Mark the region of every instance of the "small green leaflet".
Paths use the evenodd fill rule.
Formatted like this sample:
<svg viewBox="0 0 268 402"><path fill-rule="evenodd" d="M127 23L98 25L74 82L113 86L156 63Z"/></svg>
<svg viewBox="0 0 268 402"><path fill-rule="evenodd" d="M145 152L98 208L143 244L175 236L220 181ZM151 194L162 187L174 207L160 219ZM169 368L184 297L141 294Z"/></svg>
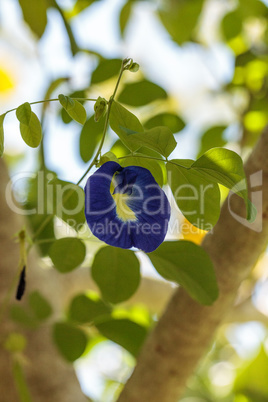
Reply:
<svg viewBox="0 0 268 402"><path fill-rule="evenodd" d="M82 355L85 350L87 343L87 337L84 331L77 327L69 323L62 322L58 322L53 325L53 339L59 351L66 360L70 362L74 361Z"/></svg>
<svg viewBox="0 0 268 402"><path fill-rule="evenodd" d="M118 135L121 140L125 145L127 147L132 151L136 151L141 146L136 143L130 143L128 138L128 134L126 132L124 128L126 128L132 132L140 133L144 131L143 127L137 117L132 113L125 108L119 103L115 101L113 101L111 108L109 122L110 126L114 132Z"/></svg>
<svg viewBox="0 0 268 402"><path fill-rule="evenodd" d="M220 192L218 184L211 181L209 177L205 177L198 171L190 168L193 162L190 160L172 160L167 163L168 177L168 181L176 202L181 211L190 222L195 226L205 230L211 230L218 220L220 213Z"/></svg>
<svg viewBox="0 0 268 402"><path fill-rule="evenodd" d="M119 73L121 67L122 61L121 59L103 59L105 60L101 60L99 64L96 68L92 73L91 80L91 84L96 84L104 81L109 79L113 77Z"/></svg>
<svg viewBox="0 0 268 402"><path fill-rule="evenodd" d="M177 283L184 287L191 297L200 303L206 305L210 305L218 298L218 288L213 265L211 260L207 253L200 246L188 241L181 240L179 241L168 241L163 243L153 252L148 254L148 256L152 262L158 273L166 279Z"/></svg>
<svg viewBox="0 0 268 402"><path fill-rule="evenodd" d="M173 133L176 133L184 129L185 125L185 123L180 116L177 115L173 113L169 113L165 112L166 113L161 113L152 117L144 123L144 128L149 129L153 128L157 126L165 126L169 128Z"/></svg>
<svg viewBox="0 0 268 402"><path fill-rule="evenodd" d="M123 347L130 352L136 358L143 344L148 333L147 328L135 322L125 318L121 319L116 319L110 318L101 323L95 325L102 335Z"/></svg>
<svg viewBox="0 0 268 402"><path fill-rule="evenodd" d="M3 114L1 115L0 116L0 157L2 157L4 150L4 124L3 126L5 115L7 114Z"/></svg>
<svg viewBox="0 0 268 402"><path fill-rule="evenodd" d="M61 93L58 97L60 103L72 119L83 125L86 121L87 117L86 111L82 104L76 100L62 94Z"/></svg>
<svg viewBox="0 0 268 402"><path fill-rule="evenodd" d="M42 130L40 122L36 114L32 112L30 104L27 102L18 107L16 110L16 116L20 123L20 130L22 138L27 145L33 148L38 147L42 139Z"/></svg>
<svg viewBox="0 0 268 402"><path fill-rule="evenodd" d="M44 320L48 318L52 313L52 308L50 304L46 298L41 294L37 291L33 291L29 296L29 304L35 317L39 320Z"/></svg>
<svg viewBox="0 0 268 402"><path fill-rule="evenodd" d="M31 110L31 105L27 102L25 102L25 103L19 106L16 110L16 116L20 123L21 123L28 126L30 123L32 111Z"/></svg>
<svg viewBox="0 0 268 402"><path fill-rule="evenodd" d="M110 306L104 303L96 294L92 295L84 294L79 294L74 297L71 302L69 309L68 315L69 319L75 322L82 323L89 323L100 318L109 317L112 310Z"/></svg>
<svg viewBox="0 0 268 402"><path fill-rule="evenodd" d="M158 85L154 83L147 80L142 80L142 81L130 83L125 85L123 89L118 98L119 102L123 103L128 105L137 107L146 105L149 103L159 99L166 99L167 95L166 91Z"/></svg>
<svg viewBox="0 0 268 402"><path fill-rule="evenodd" d="M20 5L22 10L24 19L34 33L40 38L43 34L45 30L47 23L47 14L46 14L49 3L47 0L19 0Z"/></svg>
<svg viewBox="0 0 268 402"><path fill-rule="evenodd" d="M198 172L205 178L213 182L221 184L230 189L235 193L244 199L247 209L247 219L252 222L255 218L255 210L248 198L248 192L245 174L241 157L233 151L223 148L212 148L195 161L190 168Z"/></svg>
<svg viewBox="0 0 268 402"><path fill-rule="evenodd" d="M94 116L91 116L86 122L82 128L80 135L80 155L82 159L85 163L89 161L92 157L97 146L101 138L104 126L105 119L101 119L98 123L94 121Z"/></svg>
<svg viewBox="0 0 268 402"><path fill-rule="evenodd" d="M72 237L61 238L55 241L51 246L49 250L49 255L56 269L60 272L64 273L69 272L81 265L85 258L86 254L86 249L84 243L80 239Z"/></svg>
<svg viewBox="0 0 268 402"><path fill-rule="evenodd" d="M135 147L135 143L139 147L143 146L153 150L159 153L165 157L168 157L175 148L177 144L172 132L168 127L161 126L155 127L151 129L143 131L142 133L138 133L123 127L121 128L127 133L128 137L127 139L130 145Z"/></svg>
<svg viewBox="0 0 268 402"><path fill-rule="evenodd" d="M140 264L134 252L130 250L126 250L109 246L107 246L100 249L95 256L91 270L92 279L96 282L102 293L104 299L109 301L112 303L118 303L127 300L134 294L138 287L140 282Z"/></svg>

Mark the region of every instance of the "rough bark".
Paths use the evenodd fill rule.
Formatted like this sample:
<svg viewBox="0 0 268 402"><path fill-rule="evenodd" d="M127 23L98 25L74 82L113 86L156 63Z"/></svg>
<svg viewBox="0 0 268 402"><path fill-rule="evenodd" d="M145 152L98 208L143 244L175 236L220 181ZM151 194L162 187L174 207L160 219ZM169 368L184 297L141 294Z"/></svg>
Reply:
<svg viewBox="0 0 268 402"><path fill-rule="evenodd" d="M261 170L263 174L263 182L262 186L253 190L262 190L263 194L262 200L264 208L258 212L257 223L262 222L262 230L258 232L246 227L231 216L227 201L223 205L220 218L212 233L208 234L205 238L202 245L213 260L220 291L220 295L217 301L211 306L203 306L192 300L181 287L175 292L168 305L166 310L147 340L141 352L135 369L117 401L124 402L138 402L143 401L166 402L177 402L184 391L187 380L195 369L200 359L208 349L212 341L216 329L232 306L241 282L249 275L250 271L265 248L268 240L268 131L266 131L260 139L245 165L245 170L248 177ZM234 195L230 198L232 210L241 216L245 213L245 207L242 199Z"/></svg>
<svg viewBox="0 0 268 402"><path fill-rule="evenodd" d="M23 330L11 321L6 314L0 325L0 346L1 350L0 365L0 382L1 402L20 402L12 374L12 361L10 353L4 350L1 345L11 331L24 333L27 339L28 344L25 354L25 360L24 371L33 401L38 402L48 401L53 402L71 402L75 401L84 402L88 400L82 392L72 365L66 363L53 345L50 327L45 325L34 331ZM6 203L5 192L9 179L7 170L2 159L0 159L0 269L0 307L17 271L19 256L19 249L12 236L22 228L24 222L21 217L12 212ZM38 288L44 294L48 296L56 308L56 312L59 311L59 292L59 288L62 284L61 277L57 279L55 273L52 281L50 276L53 271L47 272L38 267L38 259L36 255L32 255L28 274L29 278L27 285L29 290ZM16 303L24 303L25 301Z"/></svg>

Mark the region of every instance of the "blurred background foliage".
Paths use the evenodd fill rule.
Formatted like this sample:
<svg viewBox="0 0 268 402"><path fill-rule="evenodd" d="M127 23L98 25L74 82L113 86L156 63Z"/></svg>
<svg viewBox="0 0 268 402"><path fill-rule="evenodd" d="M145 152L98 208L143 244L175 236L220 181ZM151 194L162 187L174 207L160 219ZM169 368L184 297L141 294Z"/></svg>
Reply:
<svg viewBox="0 0 268 402"><path fill-rule="evenodd" d="M259 0L139 0L117 1L71 0L67 1L43 0L0 0L0 101L1 113L24 102L55 97L60 93L74 97L87 98L101 95L108 98L114 87L122 58L131 57L141 65L139 73L125 76L120 86L118 99L137 115L146 128L162 125L168 126L175 135L178 142L175 158L195 158L211 148L224 146L237 152L245 159L268 122L268 13L267 2ZM77 294L69 300L58 322L53 322L53 339L63 357L70 362L74 362L82 388L93 400L114 401L135 363L135 358L149 329L157 319L161 311L143 303L118 304L117 294L105 295L109 302L104 302L96 292L89 290ZM268 305L267 256L263 255L249 278L242 284L235 307L218 332L217 340L188 385L183 402L233 401L238 402L268 402L268 359L267 326ZM5 158L13 175L24 169L44 172L44 184L53 178L64 188L69 182L76 182L92 157L100 139L103 125L94 123L92 106L85 103L89 118L82 128L57 104L46 104L36 108L43 125L44 143L39 150L27 150L19 138L17 123L10 115L6 120L6 149ZM52 220L38 238L44 264L53 264L59 272L69 272L81 264L88 267L100 245L94 238L85 246L78 238L58 239L51 248L48 240L60 237ZM12 353L23 353L25 339L20 333L20 326L35 328L50 317L54 307L41 293L33 292L27 296L27 306L12 305L10 315L18 325L18 333L11 333L3 346ZM129 282L124 300L133 294L139 283L139 265L135 256L124 250L118 250L131 269L127 272L121 267ZM37 203L37 181L33 179L15 193L19 202L29 209ZM175 237L190 240L200 244L205 232L195 228L180 216L181 230ZM110 130L107 142L107 151L112 150L118 157L127 154L124 146ZM97 253L98 259L107 261L114 275L121 275L106 247ZM29 216L31 226L34 231L49 212L44 210L42 215ZM92 264L92 275L104 295L109 288L96 273ZM157 276L151 270L149 262L144 262L146 275ZM78 214L74 219L76 225L83 224L84 217ZM64 254L67 265L61 260Z"/></svg>

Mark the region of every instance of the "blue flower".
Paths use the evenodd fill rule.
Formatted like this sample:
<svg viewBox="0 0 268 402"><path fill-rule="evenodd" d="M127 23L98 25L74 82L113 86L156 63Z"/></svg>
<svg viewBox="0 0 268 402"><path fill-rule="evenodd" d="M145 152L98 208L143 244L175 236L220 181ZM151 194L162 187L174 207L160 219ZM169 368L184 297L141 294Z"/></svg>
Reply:
<svg viewBox="0 0 268 402"><path fill-rule="evenodd" d="M85 187L85 214L88 225L94 235L101 240L110 245L127 249L133 247L138 248L146 252L150 252L156 249L163 241L167 232L170 215L170 206L166 195L156 182L149 170L136 166L131 166L123 168L115 162L110 161L102 165L88 180Z"/></svg>

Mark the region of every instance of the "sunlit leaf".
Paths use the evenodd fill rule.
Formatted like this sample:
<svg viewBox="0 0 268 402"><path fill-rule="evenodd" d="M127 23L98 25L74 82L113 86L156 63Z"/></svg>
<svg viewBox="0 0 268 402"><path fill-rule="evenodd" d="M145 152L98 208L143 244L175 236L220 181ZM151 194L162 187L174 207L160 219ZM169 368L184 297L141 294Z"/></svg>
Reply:
<svg viewBox="0 0 268 402"><path fill-rule="evenodd" d="M136 151L140 146L134 143L130 144L129 142L128 135L125 129L127 129L133 132L137 132L139 133L144 131L144 130L140 122L136 116L125 108L122 105L115 101L114 100L111 109L109 122L112 129L119 137L124 144L132 151Z"/></svg>
<svg viewBox="0 0 268 402"><path fill-rule="evenodd" d="M166 279L177 283L184 287L193 299L202 304L209 305L213 303L218 298L218 287L212 262L210 258L203 248L191 242L182 240L180 241L168 241L159 246L154 252L148 254L149 257L157 271L161 275Z"/></svg>
<svg viewBox="0 0 268 402"><path fill-rule="evenodd" d="M240 368L239 372L235 381L234 388L235 392L238 392L247 395L254 395L254 401L263 401L267 400L268 396L268 385L267 381L268 373L268 356L263 345L262 345L258 354L253 360L246 362L245 366Z"/></svg>
<svg viewBox="0 0 268 402"><path fill-rule="evenodd" d="M220 191L217 183L203 176L198 170L186 168L191 166L192 161L186 160L172 160L167 164L168 176L168 180L176 202L184 216L195 226L203 230L211 230L218 220L220 213Z"/></svg>
<svg viewBox="0 0 268 402"><path fill-rule="evenodd" d="M156 84L147 80L137 82L126 84L119 96L118 101L133 106L142 106L154 101L158 99L163 99L167 98L167 94L165 90Z"/></svg>
<svg viewBox="0 0 268 402"><path fill-rule="evenodd" d="M28 125L21 123L20 124L20 130L22 138L27 145L33 148L34 148L38 147L42 139L42 130L40 122L37 116L34 112L31 112L31 117Z"/></svg>
<svg viewBox="0 0 268 402"><path fill-rule="evenodd" d="M27 102L25 102L25 103L19 106L16 110L16 116L20 123L24 123L23 124L28 126L30 124L32 111L31 109L31 105Z"/></svg>
<svg viewBox="0 0 268 402"><path fill-rule="evenodd" d="M214 147L221 147L225 145L226 141L223 137L223 133L226 128L226 126L214 126L205 131L201 138L201 142L200 149L198 153L198 158L208 150Z"/></svg>
<svg viewBox="0 0 268 402"><path fill-rule="evenodd" d="M95 256L91 270L92 277L102 292L103 298L113 303L118 303L128 299L133 295L139 286L140 278L140 269L139 262L133 251L107 246L99 250Z"/></svg>
<svg viewBox="0 0 268 402"><path fill-rule="evenodd" d="M132 131L127 128L123 128L124 131L126 131L127 136L126 140L131 148L139 147L147 147L157 152L166 157L168 157L175 148L177 143L172 133L168 127L161 126L157 127L147 130L146 130L141 133L137 133Z"/></svg>
<svg viewBox="0 0 268 402"><path fill-rule="evenodd" d="M67 238L62 238L55 241L52 245L49 250L49 255L55 267L58 271L63 273L72 271L76 268L81 265L85 258L86 253L86 249L84 243L80 239L72 237Z"/></svg>
<svg viewBox="0 0 268 402"><path fill-rule="evenodd" d="M60 103L72 119L78 122L83 125L86 121L87 116L86 113L85 109L82 104L78 101L67 96L60 94L58 97Z"/></svg>
<svg viewBox="0 0 268 402"><path fill-rule="evenodd" d="M248 196L247 185L243 166L243 162L240 156L234 152L230 150L222 148L212 148L204 154L192 164L191 169L195 170L205 178L212 181L223 185L239 195L244 199L247 207L247 219L251 220L251 215L252 211L248 202Z"/></svg>
<svg viewBox="0 0 268 402"><path fill-rule="evenodd" d="M80 329L69 323L58 322L53 325L53 338L56 345L58 349L61 354L67 361L72 362L79 358L85 350L87 343L87 337L84 332Z"/></svg>

